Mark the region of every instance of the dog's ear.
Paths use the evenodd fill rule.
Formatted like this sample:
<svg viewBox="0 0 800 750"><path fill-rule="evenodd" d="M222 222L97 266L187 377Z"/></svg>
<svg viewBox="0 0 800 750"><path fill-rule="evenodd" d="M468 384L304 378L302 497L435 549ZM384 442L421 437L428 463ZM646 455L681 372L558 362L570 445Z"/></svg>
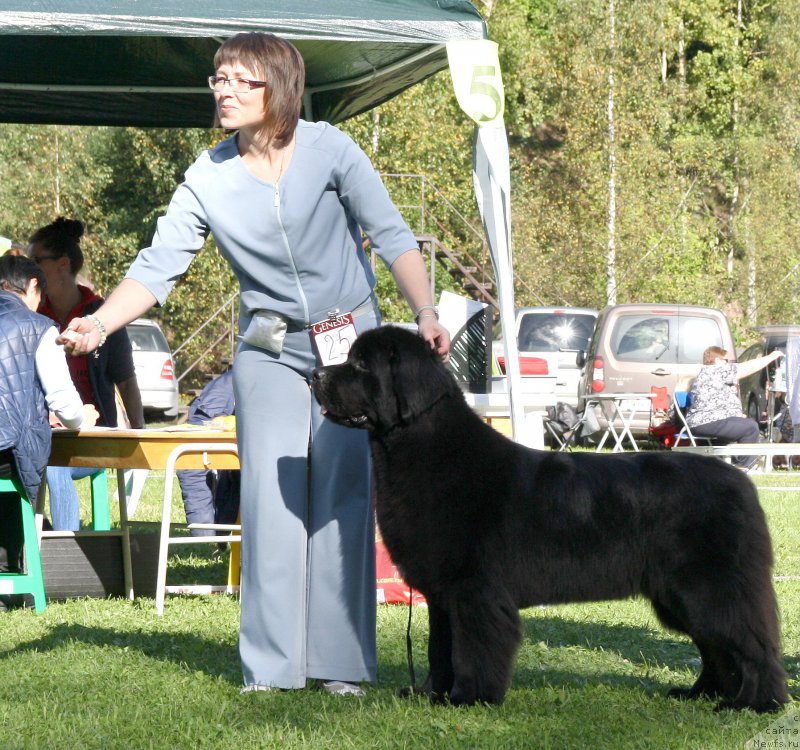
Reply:
<svg viewBox="0 0 800 750"><path fill-rule="evenodd" d="M423 339L412 335L392 342L389 354L389 362L393 392L400 423L407 424L452 390L458 390L458 386L437 355Z"/></svg>

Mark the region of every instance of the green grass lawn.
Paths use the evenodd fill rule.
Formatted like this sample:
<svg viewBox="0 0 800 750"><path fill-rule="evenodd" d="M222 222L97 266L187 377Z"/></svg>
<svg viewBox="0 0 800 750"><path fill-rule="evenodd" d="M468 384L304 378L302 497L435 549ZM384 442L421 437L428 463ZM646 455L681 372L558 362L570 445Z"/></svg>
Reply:
<svg viewBox="0 0 800 750"><path fill-rule="evenodd" d="M671 685L691 685L698 671L697 652L687 640L661 629L646 602L641 600L539 608L523 612L525 633L513 684L502 707L433 707L422 699L397 699L397 689L409 683L405 641L407 609L393 605L378 608L379 679L363 700L335 697L312 690L239 695L240 679L237 649L238 603L235 597L221 596L168 597L163 618L156 616L152 599L122 600L75 599L50 603L42 616L23 609L0 615L0 750L124 748L142 749L379 748L739 748L776 719L748 712L714 712L710 702L684 704L662 697ZM756 478L768 515L776 550L776 584L781 610L785 660L792 694L797 696L800 661L800 555L796 539L800 520L800 492L779 488L789 480L784 476ZM171 577L218 583L225 581L226 560L211 560L204 545L173 559ZM412 629L415 665L419 681L425 676L427 621L425 609L415 609ZM136 518L156 520L160 511L161 483L156 475L149 482Z"/></svg>

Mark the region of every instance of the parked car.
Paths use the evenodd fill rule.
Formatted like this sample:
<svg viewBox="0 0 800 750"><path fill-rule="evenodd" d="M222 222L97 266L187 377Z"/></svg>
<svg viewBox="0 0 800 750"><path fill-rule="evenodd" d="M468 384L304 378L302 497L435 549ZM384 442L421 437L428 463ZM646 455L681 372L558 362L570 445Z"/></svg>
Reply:
<svg viewBox="0 0 800 750"><path fill-rule="evenodd" d="M126 328L132 345L135 370L145 414L148 419L159 418L170 420L177 417L179 404L179 391L174 369L174 364L169 345L158 323L144 318L140 318L130 323Z"/></svg>
<svg viewBox="0 0 800 750"><path fill-rule="evenodd" d="M763 428L767 425L769 411L771 406L773 416L778 412L780 404L774 402L769 405L769 396L776 377L776 370L782 367L783 359L756 373L740 380L740 394L743 411ZM787 340L790 335L800 336L800 325L770 325L757 328L761 336L760 340L743 351L737 359L741 362L769 354L778 348L786 354Z"/></svg>
<svg viewBox="0 0 800 750"><path fill-rule="evenodd" d="M590 308L527 307L516 310L516 331L520 360L520 368L523 379L523 391L543 390L532 387L534 379L549 380L548 390L553 390L557 399L576 407L578 403L578 386L580 378L580 368L577 363L577 356L588 348L598 311ZM493 350L501 371L505 374L505 358L502 338L493 341Z"/></svg>
<svg viewBox="0 0 800 750"><path fill-rule="evenodd" d="M606 307L598 317L588 350L578 361L583 367L578 392L583 396L599 393L650 393L652 387L666 387L670 397L680 379L694 377L700 369L704 350L710 346L720 346L733 355L735 346L726 316L722 311L706 307L670 304L625 304ZM638 435L647 434L650 423L650 402L644 398L637 406L631 430ZM597 413L601 425L605 424L604 415Z"/></svg>

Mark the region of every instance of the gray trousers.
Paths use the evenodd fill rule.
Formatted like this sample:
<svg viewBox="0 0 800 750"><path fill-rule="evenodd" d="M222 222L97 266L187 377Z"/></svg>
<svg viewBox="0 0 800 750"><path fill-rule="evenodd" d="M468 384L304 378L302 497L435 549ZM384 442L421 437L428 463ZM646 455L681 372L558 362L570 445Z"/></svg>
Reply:
<svg viewBox="0 0 800 750"><path fill-rule="evenodd" d="M317 364L309 331L289 331L280 355L242 343L236 355L234 370L237 428L241 467L242 570L240 646L244 685L259 684L282 688L303 688L310 677L354 682L376 680L376 591L372 481L366 431L342 427L324 418L309 386L312 370ZM377 313L366 313L355 319L358 332L377 325Z"/></svg>

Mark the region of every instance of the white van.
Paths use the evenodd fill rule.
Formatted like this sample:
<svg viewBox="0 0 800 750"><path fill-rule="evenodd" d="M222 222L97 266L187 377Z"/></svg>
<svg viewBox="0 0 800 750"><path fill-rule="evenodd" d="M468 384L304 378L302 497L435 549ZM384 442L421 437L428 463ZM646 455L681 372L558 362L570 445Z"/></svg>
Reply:
<svg viewBox="0 0 800 750"><path fill-rule="evenodd" d="M148 319L140 318L125 326L131 343L136 376L140 391L142 403L146 416L152 415L170 420L174 419L178 416L179 400L179 388L170 347L158 323Z"/></svg>
<svg viewBox="0 0 800 750"><path fill-rule="evenodd" d="M590 308L552 307L526 307L516 310L516 331L520 360L520 370L523 377L523 392L535 390L531 381L537 379L549 381L556 399L578 408L578 389L581 371L576 358L587 351L598 311ZM505 373L505 359L502 338L493 342L493 351L501 372ZM550 392L551 388L537 390Z"/></svg>

